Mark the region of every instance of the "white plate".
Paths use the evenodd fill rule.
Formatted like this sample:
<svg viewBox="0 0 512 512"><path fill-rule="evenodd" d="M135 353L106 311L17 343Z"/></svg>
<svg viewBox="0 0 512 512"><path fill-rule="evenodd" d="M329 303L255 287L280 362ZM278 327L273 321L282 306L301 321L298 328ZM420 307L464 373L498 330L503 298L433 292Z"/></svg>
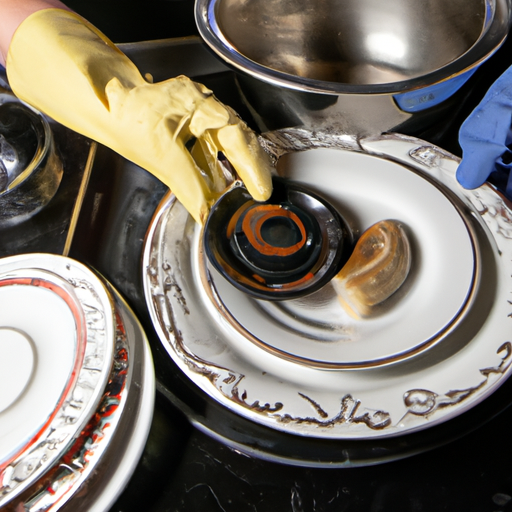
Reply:
<svg viewBox="0 0 512 512"><path fill-rule="evenodd" d="M0 432L17 446L17 451L3 449L4 461L0 467L0 506L6 504L14 509L46 510L105 511L110 508L127 483L140 459L150 429L154 404L155 380L149 345L139 322L119 294L85 266L69 258L46 254L29 254L0 260L1 325L7 334L0 348L16 367L9 375L21 369L25 378L30 368L31 376L20 380L16 393L24 384L24 389L15 397L15 392L4 393L5 409L0 414ZM76 411L76 418L68 413L70 407ZM26 436L35 433L31 440Z"/></svg>
<svg viewBox="0 0 512 512"><path fill-rule="evenodd" d="M94 451L95 463L76 480L76 485L69 497L77 499L70 499L63 511L82 512L101 512L110 510L127 485L140 461L152 424L155 396L155 377L152 357L148 341L142 327L132 311L115 290L111 290L114 297L117 312L122 323L128 355L128 370L125 363L119 366L119 372L126 372L126 382L123 392L122 403L114 415L117 422L115 430L101 447L98 442ZM111 429L112 423L105 414L104 433ZM79 467L81 458L77 456L73 462ZM66 461L62 460L61 467L65 467ZM51 493L47 491L47 497L52 498Z"/></svg>
<svg viewBox="0 0 512 512"><path fill-rule="evenodd" d="M0 338L4 347L5 362L10 365L10 372L0 374L0 393L3 405L0 415L0 451L3 463L24 449L40 432L56 413L69 387L69 381L75 367L75 362L79 357L79 347L83 345L83 339L79 339L76 323L81 321L80 315L75 318L72 310L62 297L50 288L45 286L49 281L44 280L44 273L37 271L41 278L37 285L28 284L22 285L18 284L19 280L0 279ZM14 390L10 384L11 372L19 377Z"/></svg>
<svg viewBox="0 0 512 512"><path fill-rule="evenodd" d="M13 370L23 376L15 391L4 389L1 393L4 407L0 413L0 504L9 501L29 487L57 461L90 420L97 408L111 373L115 341L114 311L111 296L93 273L78 262L53 255L36 254L10 257L0 260L0 336L4 335L3 355L8 357L14 366ZM9 377L1 376L0 380L4 385ZM19 350L19 343L29 350Z"/></svg>
<svg viewBox="0 0 512 512"><path fill-rule="evenodd" d="M318 292L303 299L275 302L255 301L232 286L216 272L210 269L217 295L233 319L246 330L246 337L274 354L296 362L321 368L364 368L392 363L415 355L440 341L455 326L472 297L478 265L471 231L458 209L441 190L421 176L388 160L362 153L344 152L334 149L318 149L314 151L297 152L282 156L277 169L282 176L290 176L328 199L348 221L354 231L361 233L379 220L392 219L399 220L408 233L412 247L412 269L405 284L398 293L370 318L363 321L354 319L342 309L332 286L326 286ZM438 292L443 289L442 301ZM194 251L200 250L195 244Z"/></svg>
<svg viewBox="0 0 512 512"><path fill-rule="evenodd" d="M340 310L330 289L324 289L303 302L293 301L279 305L254 301L237 292L216 274L209 275L200 249L200 230L171 195L162 204L149 231L144 260L146 298L154 324L167 351L185 374L205 392L238 414L269 427L296 434L327 438L361 439L391 436L423 429L460 414L492 393L510 373L511 346L508 341L512 263L511 212L500 196L487 185L473 192L461 189L454 178L458 159L424 142L406 137L390 136L359 141L330 137L315 141L309 133L279 138L276 154L300 147L329 146L282 158L280 173L308 184L339 208L354 228L362 230L379 219L394 218L406 224L413 243L414 270L405 288L372 320L350 323Z"/></svg>

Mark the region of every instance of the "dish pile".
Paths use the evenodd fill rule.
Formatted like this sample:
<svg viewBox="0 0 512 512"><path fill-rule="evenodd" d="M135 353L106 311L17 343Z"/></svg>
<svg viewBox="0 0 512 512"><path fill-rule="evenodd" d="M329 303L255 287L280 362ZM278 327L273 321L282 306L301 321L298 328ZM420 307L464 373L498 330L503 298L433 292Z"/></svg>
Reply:
<svg viewBox="0 0 512 512"><path fill-rule="evenodd" d="M302 130L285 130L264 135L263 143L277 159L277 173L321 197L337 209L356 237L383 219L395 219L404 230L410 243L411 265L408 276L398 291L376 306L369 318L354 318L342 308L331 282L307 296L281 301L262 300L247 295L223 276L206 258L202 232L171 194L159 206L147 237L143 270L146 301L156 330L170 357L201 390L236 414L255 422L288 434L321 439L354 440L382 439L423 430L460 415L486 398L510 376L512 350L508 341L512 266L511 210L505 200L489 185L474 191L462 189L455 179L458 158L424 141L404 136L390 135L358 139Z"/></svg>
<svg viewBox="0 0 512 512"><path fill-rule="evenodd" d="M150 427L154 401L154 376L151 357L145 336L133 314L115 291L85 266L69 258L45 254L30 254L5 258L0 261L0 504L4 510L57 510L67 505L76 510L88 510L95 506L105 510L113 503L130 477L141 455Z"/></svg>

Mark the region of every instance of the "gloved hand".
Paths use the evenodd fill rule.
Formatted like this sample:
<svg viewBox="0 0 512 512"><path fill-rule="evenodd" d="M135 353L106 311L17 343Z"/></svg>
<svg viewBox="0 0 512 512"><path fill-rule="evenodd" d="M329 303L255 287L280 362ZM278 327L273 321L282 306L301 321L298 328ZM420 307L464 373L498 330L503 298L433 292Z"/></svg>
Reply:
<svg viewBox="0 0 512 512"><path fill-rule="evenodd" d="M255 135L237 116L234 111L220 103L207 88L182 76L154 84L148 83L129 59L97 29L75 13L59 9L46 9L34 13L24 20L16 31L9 47L6 66L10 86L18 97L62 124L109 147L153 174L168 186L196 220L201 223L207 216L209 208L225 186L224 176L217 160L218 151L223 152L256 200L266 200L271 193L270 160L259 144ZM185 145L194 136L197 140L191 155Z"/></svg>
<svg viewBox="0 0 512 512"><path fill-rule="evenodd" d="M508 147L512 141L512 67L510 67L491 87L480 103L465 121L461 127L459 134L459 142L463 151L462 161L457 171L456 177L461 185L470 189L478 187L484 183L492 174L496 181L504 182L501 187L508 197L512 199L512 179L509 174L511 167L511 153Z"/></svg>

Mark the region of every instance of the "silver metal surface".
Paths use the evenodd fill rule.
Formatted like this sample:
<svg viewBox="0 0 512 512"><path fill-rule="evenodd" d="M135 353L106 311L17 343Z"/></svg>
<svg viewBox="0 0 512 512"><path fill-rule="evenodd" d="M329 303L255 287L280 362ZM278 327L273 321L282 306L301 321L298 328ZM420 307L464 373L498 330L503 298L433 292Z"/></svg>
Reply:
<svg viewBox="0 0 512 512"><path fill-rule="evenodd" d="M240 85L249 103L260 117L262 128L274 129L289 126L302 126L313 129L332 128L347 133L366 134L395 129L412 117L424 118L423 110L442 104L471 76L473 70L499 47L507 35L510 22L510 0L464 0L420 2L363 0L280 1L198 0L196 4L196 18L200 33L210 47L231 66L241 72Z"/></svg>
<svg viewBox="0 0 512 512"><path fill-rule="evenodd" d="M220 30L233 47L248 58L266 67L292 75L321 81L351 84L377 84L392 83L424 75L445 66L467 52L481 36L485 21L485 6L483 0L461 0L424 2L364 0L323 0L315 2L307 1L258 0L249 2L237 0L216 1L216 16Z"/></svg>

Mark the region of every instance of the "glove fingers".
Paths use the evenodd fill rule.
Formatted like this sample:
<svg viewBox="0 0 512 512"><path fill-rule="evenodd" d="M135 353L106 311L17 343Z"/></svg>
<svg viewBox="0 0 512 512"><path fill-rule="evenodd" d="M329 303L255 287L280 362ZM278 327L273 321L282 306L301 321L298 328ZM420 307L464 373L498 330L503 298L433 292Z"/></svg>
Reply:
<svg viewBox="0 0 512 512"><path fill-rule="evenodd" d="M459 134L459 142L463 152L463 160L457 171L457 178L461 185L467 188L475 188L484 183L488 177L495 169L495 162L501 155L507 151L507 144L510 140L512 112L512 66L493 84L479 105L470 115L462 125Z"/></svg>
<svg viewBox="0 0 512 512"><path fill-rule="evenodd" d="M229 122L230 114L226 108L212 95L202 99L199 105L197 105L190 120L189 129L194 136L199 138L202 137L203 133L208 130L221 128Z"/></svg>
<svg viewBox="0 0 512 512"><path fill-rule="evenodd" d="M463 150L463 158L456 172L456 177L459 183L464 187L468 189L473 189L482 185L488 178L491 173L495 170L496 162L507 149L505 145L498 144L487 141L472 141L469 150L467 144L465 150Z"/></svg>
<svg viewBox="0 0 512 512"><path fill-rule="evenodd" d="M192 149L191 154L196 163L202 170L204 174L204 179L206 180L211 191L215 193L222 193L228 185L227 178L221 165L218 159L219 150L215 141L210 132L205 132L201 138L197 140Z"/></svg>
<svg viewBox="0 0 512 512"><path fill-rule="evenodd" d="M512 198L512 172L510 172L511 170L512 165L509 164L507 167L508 167L508 173L509 171L507 182L505 189L505 193L508 198Z"/></svg>
<svg viewBox="0 0 512 512"><path fill-rule="evenodd" d="M457 172L457 178L464 187L471 188L479 187L494 169L495 162L507 149L506 143L510 136L512 106L502 99L497 98L493 101L485 103L477 108L462 125L459 134L459 142L463 151L463 160Z"/></svg>
<svg viewBox="0 0 512 512"><path fill-rule="evenodd" d="M208 163L210 183L210 190L214 193L221 192L226 186L226 179L222 168L218 161L218 152L222 151L244 182L250 194L257 200L267 200L272 190L271 176L270 172L272 167L270 159L260 146L254 133L243 123L232 109L219 102L208 89L194 83L195 89L203 95L193 110L188 127L188 131L197 138L199 143L194 146L193 155L204 169L204 163ZM198 156L199 145L203 154Z"/></svg>
<svg viewBox="0 0 512 512"><path fill-rule="evenodd" d="M215 197L205 181L203 174L186 148L177 143L170 151L164 163L165 170L158 172L154 169L150 169L155 176L168 186L182 204L198 223L202 224L208 215L209 209Z"/></svg>
<svg viewBox="0 0 512 512"><path fill-rule="evenodd" d="M237 124L229 125L217 130L216 135L219 150L222 151L233 166L246 186L250 194L258 201L263 201L268 199L272 191L271 171L272 167L269 156L262 149L254 133L242 123L238 122Z"/></svg>

